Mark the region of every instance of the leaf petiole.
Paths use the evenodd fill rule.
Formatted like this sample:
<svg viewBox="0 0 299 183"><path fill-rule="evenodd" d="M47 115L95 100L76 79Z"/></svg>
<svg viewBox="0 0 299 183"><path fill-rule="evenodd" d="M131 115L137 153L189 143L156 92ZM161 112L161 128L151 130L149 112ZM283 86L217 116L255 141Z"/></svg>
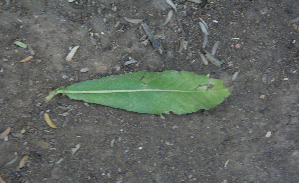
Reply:
<svg viewBox="0 0 299 183"><path fill-rule="evenodd" d="M47 101L51 100L54 96L60 93L64 93L62 92L65 87L61 87L59 88L58 88L55 90L49 93L50 94L46 97L46 101Z"/></svg>

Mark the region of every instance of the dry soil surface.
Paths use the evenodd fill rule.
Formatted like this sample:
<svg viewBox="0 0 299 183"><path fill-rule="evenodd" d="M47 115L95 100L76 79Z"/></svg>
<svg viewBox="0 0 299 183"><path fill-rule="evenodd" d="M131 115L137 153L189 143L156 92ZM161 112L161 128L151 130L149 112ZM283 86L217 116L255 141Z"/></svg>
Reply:
<svg viewBox="0 0 299 183"><path fill-rule="evenodd" d="M172 8L162 0L75 0L71 2L64 0L1 0L0 8L0 134L9 127L13 128L8 137L0 141L0 176L7 182L174 182L298 182L299 146L298 136L299 114L298 95L299 51L298 46L299 0L223 0L205 1L200 4L185 0L174 0L177 10L167 25L162 25L168 13ZM226 84L235 86L232 95L221 104L211 110L182 115L168 114L162 115L140 114L119 109L72 100L62 95L55 96L49 103L44 100L49 92L59 87L86 80L142 70L159 72L166 70L183 70L226 80ZM227 61L221 68L203 63L199 55L203 42L203 35L199 25L200 17L206 22L210 36L207 48L209 52L216 41L221 42L215 57ZM159 54L153 48L140 24L135 24L125 21L124 17L144 20L163 47L163 53ZM54 129L48 126L42 116L46 111L58 128ZM71 61L64 60L72 47L81 46ZM26 155L30 156L24 167L18 168L21 159ZM13 41L20 41L30 46L26 49L15 45ZM139 61L128 66L124 63L131 59ZM81 147L74 155L71 150L79 144ZM20 64L20 60L32 56L31 60ZM239 75L234 82L231 81L234 74L239 71ZM188 43L184 48L184 40Z"/></svg>

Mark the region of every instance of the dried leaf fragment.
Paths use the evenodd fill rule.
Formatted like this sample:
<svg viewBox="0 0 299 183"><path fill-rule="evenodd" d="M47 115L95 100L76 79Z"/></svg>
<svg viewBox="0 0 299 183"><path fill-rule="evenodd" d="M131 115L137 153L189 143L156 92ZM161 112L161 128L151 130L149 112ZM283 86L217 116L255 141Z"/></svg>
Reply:
<svg viewBox="0 0 299 183"><path fill-rule="evenodd" d="M80 46L76 46L73 48L72 49L69 53L66 58L66 61L71 61L73 57L77 51L79 47Z"/></svg>
<svg viewBox="0 0 299 183"><path fill-rule="evenodd" d="M32 56L28 56L30 57L27 57L24 59L19 62L22 63L29 61L34 57Z"/></svg>
<svg viewBox="0 0 299 183"><path fill-rule="evenodd" d="M71 152L73 156L80 148L81 146L82 145L78 144L74 147L76 148L71 148Z"/></svg>
<svg viewBox="0 0 299 183"><path fill-rule="evenodd" d="M172 1L170 0L166 0L166 3L170 5L174 10L177 14L177 10L176 7Z"/></svg>
<svg viewBox="0 0 299 183"><path fill-rule="evenodd" d="M132 64L137 63L139 62L133 59L130 60L125 62L124 65L126 66Z"/></svg>
<svg viewBox="0 0 299 183"><path fill-rule="evenodd" d="M237 72L235 72L232 78L232 81L235 81L237 78L240 72L240 70Z"/></svg>
<svg viewBox="0 0 299 183"><path fill-rule="evenodd" d="M200 26L201 29L204 35L203 42L203 48L205 48L207 44L208 40L208 36L209 34L205 25L201 22L199 22Z"/></svg>
<svg viewBox="0 0 299 183"><path fill-rule="evenodd" d="M161 44L156 40L153 34L152 34L150 29L146 23L143 23L141 24L144 30L152 44L154 48L157 52L161 54L163 53L163 49Z"/></svg>
<svg viewBox="0 0 299 183"><path fill-rule="evenodd" d="M189 0L189 1L200 4L201 2L202 4L202 0Z"/></svg>
<svg viewBox="0 0 299 183"><path fill-rule="evenodd" d="M110 147L114 147L115 139L114 137L110 142Z"/></svg>
<svg viewBox="0 0 299 183"><path fill-rule="evenodd" d="M163 24L164 25L166 25L171 19L173 15L173 10L170 10L167 15L166 19Z"/></svg>
<svg viewBox="0 0 299 183"><path fill-rule="evenodd" d="M10 133L11 129L11 127L8 127L2 134L1 132L0 138L3 139Z"/></svg>
<svg viewBox="0 0 299 183"><path fill-rule="evenodd" d="M47 124L52 128L57 128L54 124L50 118L48 113L44 113L44 118Z"/></svg>
<svg viewBox="0 0 299 183"><path fill-rule="evenodd" d="M142 19L133 19L125 17L124 18L125 20L129 22L134 24L138 24L142 22L144 20Z"/></svg>
<svg viewBox="0 0 299 183"><path fill-rule="evenodd" d="M7 165L5 166L11 165L15 162L17 161L18 157L17 155L16 157L4 165Z"/></svg>
<svg viewBox="0 0 299 183"><path fill-rule="evenodd" d="M20 162L18 168L20 168L20 169L24 167L25 165L25 164L29 158L29 155L25 155Z"/></svg>
<svg viewBox="0 0 299 183"><path fill-rule="evenodd" d="M207 60L203 53L199 52L199 54L204 64L204 65L208 65L208 61Z"/></svg>
<svg viewBox="0 0 299 183"><path fill-rule="evenodd" d="M212 49L211 54L215 56L217 50L219 46L220 41L219 43L219 41L215 41L217 42L214 44Z"/></svg>
<svg viewBox="0 0 299 183"><path fill-rule="evenodd" d="M0 175L0 183L6 183L2 178Z"/></svg>
<svg viewBox="0 0 299 183"><path fill-rule="evenodd" d="M226 63L223 61L221 61L215 57L210 53L208 51L204 50L206 59L216 66L220 68L223 63Z"/></svg>

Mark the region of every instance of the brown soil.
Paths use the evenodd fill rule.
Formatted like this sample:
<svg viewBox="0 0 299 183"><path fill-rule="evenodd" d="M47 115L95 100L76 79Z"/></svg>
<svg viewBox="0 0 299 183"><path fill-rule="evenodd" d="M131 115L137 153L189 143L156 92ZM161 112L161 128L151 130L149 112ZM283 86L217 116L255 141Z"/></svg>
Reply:
<svg viewBox="0 0 299 183"><path fill-rule="evenodd" d="M72 4L65 0L7 0L0 2L0 134L8 127L13 128L6 141L0 140L0 176L7 182L164 182L298 182L299 147L298 134L299 117L298 44L294 40L298 39L299 31L295 29L299 22L290 23L299 16L299 1L291 0L232 0L204 1L203 5L184 0L173 0L177 6L178 12L167 25L162 25L170 8L163 0L75 0ZM184 115L165 114L162 116L136 113L72 100L62 95L55 96L49 103L44 101L49 92L59 87L86 80L141 70L155 71L172 70L184 70L226 80L228 85L234 85L234 89L230 97L213 109ZM202 46L203 36L199 26L200 16L207 24L210 35L207 50L211 50L214 42L221 41L216 55L219 59L227 61L220 69L211 64L205 66L197 53ZM151 44L143 44L145 33L141 26L124 21L124 17L144 19L155 35L161 35L158 41L164 46L163 54L156 53ZM70 47L81 46L70 62L65 60ZM44 112L48 113L58 129L51 129L43 119ZM13 44L17 40L32 46L32 51ZM23 168L17 168L21 159L26 155L31 155ZM140 62L129 65L123 65L130 57ZM187 49L180 49L181 40L188 41ZM19 61L33 54L33 60L23 63ZM82 146L74 155L70 150L78 144ZM240 70L240 74L234 82L231 81L233 74ZM18 160L10 165L6 165L17 156ZM80 69L88 67L89 72L80 72ZM181 20L181 28L176 16ZM264 136L270 132L271 137ZM111 146L113 138L116 142Z"/></svg>

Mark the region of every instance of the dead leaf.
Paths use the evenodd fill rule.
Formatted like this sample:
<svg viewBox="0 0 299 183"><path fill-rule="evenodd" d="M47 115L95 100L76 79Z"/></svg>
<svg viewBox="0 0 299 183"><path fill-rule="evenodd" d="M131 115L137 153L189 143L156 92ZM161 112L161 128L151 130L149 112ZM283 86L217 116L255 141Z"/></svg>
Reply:
<svg viewBox="0 0 299 183"><path fill-rule="evenodd" d="M23 63L29 61L34 57L32 56L28 56L30 57L27 57L19 62Z"/></svg>
<svg viewBox="0 0 299 183"><path fill-rule="evenodd" d="M48 113L44 113L44 118L48 125L52 128L57 128L54 124L50 118Z"/></svg>
<svg viewBox="0 0 299 183"><path fill-rule="evenodd" d="M115 139L114 137L110 142L110 147L114 147Z"/></svg>
<svg viewBox="0 0 299 183"><path fill-rule="evenodd" d="M74 147L76 148L71 148L71 153L74 155L80 148L81 146L82 145L78 144Z"/></svg>
<svg viewBox="0 0 299 183"><path fill-rule="evenodd" d="M6 183L2 178L0 175L0 183Z"/></svg>
<svg viewBox="0 0 299 183"><path fill-rule="evenodd" d="M27 161L29 157L29 155L25 155L20 162L18 168L20 168L20 169L24 167L26 162L27 162Z"/></svg>
<svg viewBox="0 0 299 183"><path fill-rule="evenodd" d="M1 132L0 138L3 139L10 133L11 129L11 127L8 127L2 134Z"/></svg>
<svg viewBox="0 0 299 183"><path fill-rule="evenodd" d="M133 19L125 17L124 18L125 20L131 23L138 24L142 22L144 20L142 19Z"/></svg>

